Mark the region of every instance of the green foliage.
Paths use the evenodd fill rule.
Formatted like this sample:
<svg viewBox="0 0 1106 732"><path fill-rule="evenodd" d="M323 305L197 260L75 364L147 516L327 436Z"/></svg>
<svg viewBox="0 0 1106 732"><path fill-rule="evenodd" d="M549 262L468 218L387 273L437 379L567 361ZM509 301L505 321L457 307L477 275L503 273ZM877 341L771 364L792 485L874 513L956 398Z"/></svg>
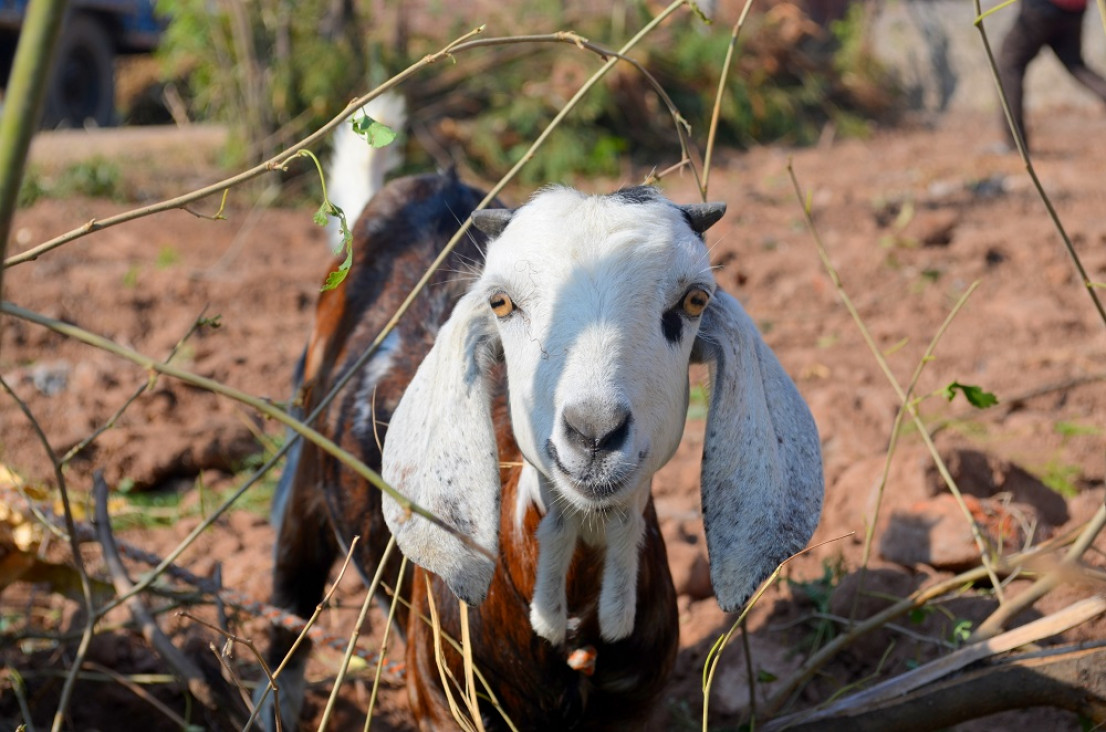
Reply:
<svg viewBox="0 0 1106 732"><path fill-rule="evenodd" d="M99 156L95 156L69 166L53 177L47 176L37 169L31 169L25 177L21 185L18 201L19 207L29 207L42 198L64 198L74 196L84 196L122 201L126 198L123 187L123 177L119 165L112 160Z"/></svg>
<svg viewBox="0 0 1106 732"><path fill-rule="evenodd" d="M124 197L121 188L122 176L118 163L106 158L96 156L75 164L64 171L57 184L55 193L60 197L79 195L120 200Z"/></svg>
<svg viewBox="0 0 1106 732"><path fill-rule="evenodd" d="M131 265L124 274L122 281L123 287L127 289L134 289L138 284L140 276L140 268L136 265Z"/></svg>
<svg viewBox="0 0 1106 732"><path fill-rule="evenodd" d="M265 0L255 3L210 3L203 0L158 0L158 11L171 19L158 50L167 76L187 76L187 97L193 117L230 123L248 144L243 152L253 159L268 155L310 130L316 129L343 109L356 90L363 92L367 74L365 34L360 24L330 15L334 4L319 0L307 0L293 4L282 0Z"/></svg>
<svg viewBox="0 0 1106 732"><path fill-rule="evenodd" d="M950 633L950 641L957 646L961 645L968 640L971 635L971 630L973 624L971 620L961 618L956 620Z"/></svg>
<svg viewBox="0 0 1106 732"><path fill-rule="evenodd" d="M368 145L374 148L386 147L394 142L397 136L397 132L386 125L372 119L363 113L359 113L350 120L354 132L363 137Z"/></svg>
<svg viewBox="0 0 1106 732"><path fill-rule="evenodd" d="M317 168L322 186L323 202L313 216L313 220L316 225L325 226L330 217L337 219L340 229L341 240L339 250L335 253L345 252L345 256L337 269L330 272L327 276L321 291L333 290L343 282L351 268L353 259L352 236L344 213L341 208L331 203L327 197L324 177L321 165L317 157L309 151L303 149L298 156L310 158ZM358 131L356 120L353 128ZM385 129L389 129L382 125L378 125Z"/></svg>
<svg viewBox="0 0 1106 732"><path fill-rule="evenodd" d="M693 384L690 389L688 410L686 420L701 420L707 418L709 403L709 393L705 387L701 384Z"/></svg>
<svg viewBox="0 0 1106 732"><path fill-rule="evenodd" d="M156 269L163 270L168 269L177 264L180 260L180 255L178 251L170 245L164 245L159 250L155 262Z"/></svg>
<svg viewBox="0 0 1106 732"><path fill-rule="evenodd" d="M771 672L764 669L758 669L756 676L757 681L761 683L770 683L778 680L777 676Z"/></svg>
<svg viewBox="0 0 1106 732"><path fill-rule="evenodd" d="M967 385L954 381L944 388L944 395L949 401L953 400L958 392L962 393L971 405L977 408L984 409L999 403L997 397L992 393L986 391L979 386Z"/></svg>
<svg viewBox="0 0 1106 732"><path fill-rule="evenodd" d="M235 485L213 490L203 484L202 476L197 476L194 487L197 497L197 501L184 501L191 491L135 491L133 480L125 479L117 486L116 493L125 498L125 506L112 512L112 526L118 531L132 528L174 525L182 519L194 517L205 517L238 489ZM271 471L259 483L244 494L234 505L236 509L248 511L259 516L267 516L278 478L277 471ZM269 456L266 451L245 460L237 477L244 480L244 474L255 470Z"/></svg>
<svg viewBox="0 0 1106 732"><path fill-rule="evenodd" d="M357 16L333 23L333 3L309 0L292 9L276 0L234 6L195 0L160 0L159 8L173 19L160 47L170 75L187 71L192 115L234 123L252 158L272 152L332 117L352 98L466 30L447 5L435 24L412 24L402 42L393 40L394 14L389 8L359 4ZM803 144L817 140L828 122L841 134L864 134L870 117L890 110L895 95L869 49L867 15L859 4L829 32L790 12L756 11L743 34L721 112L719 143L745 145L775 140ZM434 134L446 149L461 150L476 172L495 178L522 158L531 142L602 62L596 56L561 44L504 46L458 57L456 66L441 64L402 88L422 127ZM645 165L673 159L679 154L673 120L658 95L635 69L621 64L588 94L521 172L521 183L572 182L575 177L619 176L630 153ZM675 15L637 56L667 91L700 143L705 136L730 37L729 28L707 25L691 11ZM645 4L625 4L621 12L573 10L570 21L561 3L531 0L510 10L491 27L504 36L516 27L540 33L568 28L600 44L616 47L648 18ZM366 119L360 131L374 144L388 144L391 131ZM423 150L410 151L417 167L443 162L417 159Z"/></svg>
<svg viewBox="0 0 1106 732"><path fill-rule="evenodd" d="M22 181L17 200L17 207L22 208L28 208L42 198L47 197L49 193L47 184L44 181L39 170L31 166L27 170Z"/></svg>
<svg viewBox="0 0 1106 732"><path fill-rule="evenodd" d="M1065 463L1057 459L1052 459L1040 471L1040 479L1048 487L1065 498L1075 497L1079 492L1077 482L1082 474L1082 470L1080 466Z"/></svg>
<svg viewBox="0 0 1106 732"><path fill-rule="evenodd" d="M1060 420L1054 426L1054 431L1066 440L1070 438L1082 436L1097 436L1103 434L1103 430L1099 427Z"/></svg>
<svg viewBox="0 0 1106 732"><path fill-rule="evenodd" d="M826 617L830 614L830 605L833 594L845 573L845 566L843 558L839 556L835 561L823 560L823 574L821 578L805 582L799 582L788 578L787 582L795 592L797 597L804 598L815 607L816 616L806 621L809 631L800 643L805 652L814 652L836 635L836 628L833 622Z"/></svg>

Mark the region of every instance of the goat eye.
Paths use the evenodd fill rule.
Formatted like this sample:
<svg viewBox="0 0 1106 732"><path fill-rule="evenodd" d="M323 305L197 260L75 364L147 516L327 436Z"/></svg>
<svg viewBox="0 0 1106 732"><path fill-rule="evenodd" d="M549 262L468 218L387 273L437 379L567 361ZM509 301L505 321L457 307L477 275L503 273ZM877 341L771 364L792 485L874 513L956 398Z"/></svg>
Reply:
<svg viewBox="0 0 1106 732"><path fill-rule="evenodd" d="M698 288L693 288L686 293L680 305L687 316L696 317L700 316L707 306L709 302L710 296L706 291Z"/></svg>
<svg viewBox="0 0 1106 732"><path fill-rule="evenodd" d="M499 292L493 295L488 302L496 317L503 318L511 314L517 308L507 293Z"/></svg>

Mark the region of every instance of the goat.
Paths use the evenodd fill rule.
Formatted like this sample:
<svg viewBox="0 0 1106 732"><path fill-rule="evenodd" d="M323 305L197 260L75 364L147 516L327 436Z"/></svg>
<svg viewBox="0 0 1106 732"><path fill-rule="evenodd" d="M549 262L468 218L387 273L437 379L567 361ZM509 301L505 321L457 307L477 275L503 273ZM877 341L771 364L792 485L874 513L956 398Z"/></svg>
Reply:
<svg viewBox="0 0 1106 732"><path fill-rule="evenodd" d="M823 498L820 446L814 421L797 390L738 302L716 286L702 234L723 214L724 204L674 205L653 188L637 187L598 197L563 188L544 189L518 210L473 211L482 194L446 174L396 180L374 197L354 227L354 266L343 285L320 296L313 333L300 366L301 400L308 410L369 344L426 267L470 212L477 231L460 245L316 427L376 469L400 492L441 519L452 531L405 510L309 443L304 445L280 490L273 603L305 616L317 605L336 553L360 535L355 561L363 576L378 565L390 535L417 566L410 578L400 578L394 556L386 569L393 587L400 579L411 611L401 608L397 624L407 632L407 684L412 714L424 730L453 727L431 630L423 620L433 601L444 633L460 638L460 613L453 595L468 602L472 655L506 714L519 729L641 729L653 716L679 647L676 599L650 490L652 475L672 456L681 438L689 399L689 363L709 364L711 392L702 466L702 502L713 586L723 609L737 609L780 562L805 545L817 524ZM281 678L281 718L290 725L298 718L307 648L301 648ZM277 663L291 646L290 631L275 627L269 655ZM565 658L582 647L594 649L594 669L573 670ZM465 287L453 273L482 262L473 282ZM446 647L445 660L460 679L461 657ZM481 711L489 728L501 721L490 707Z"/></svg>

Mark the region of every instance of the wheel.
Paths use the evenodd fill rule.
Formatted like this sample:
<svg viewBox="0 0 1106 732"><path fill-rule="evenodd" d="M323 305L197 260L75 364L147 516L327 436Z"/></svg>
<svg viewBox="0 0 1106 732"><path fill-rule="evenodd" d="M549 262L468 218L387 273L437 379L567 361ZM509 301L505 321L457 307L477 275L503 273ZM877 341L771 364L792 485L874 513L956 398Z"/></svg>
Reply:
<svg viewBox="0 0 1106 732"><path fill-rule="evenodd" d="M44 106L43 127L52 128L60 126L81 127L90 122L98 126L110 126L115 122L114 46L105 26L92 15L78 13L68 17L59 40L53 73Z"/></svg>

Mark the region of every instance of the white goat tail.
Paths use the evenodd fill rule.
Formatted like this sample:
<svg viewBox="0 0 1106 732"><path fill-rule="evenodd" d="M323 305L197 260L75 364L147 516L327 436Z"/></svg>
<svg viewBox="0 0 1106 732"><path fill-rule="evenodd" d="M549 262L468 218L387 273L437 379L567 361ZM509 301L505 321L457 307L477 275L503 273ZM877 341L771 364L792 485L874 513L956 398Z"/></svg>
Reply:
<svg viewBox="0 0 1106 732"><path fill-rule="evenodd" d="M333 149L327 167L327 187L329 200L344 211L348 224L351 228L370 199L383 187L386 175L403 163L403 153L398 141L383 147L373 147L353 131L350 121L346 119L333 133ZM402 96L393 92L386 92L367 103L362 111L370 118L400 133L406 122L406 102ZM340 229L336 220L331 219L327 224L328 244L336 251L341 243Z"/></svg>

